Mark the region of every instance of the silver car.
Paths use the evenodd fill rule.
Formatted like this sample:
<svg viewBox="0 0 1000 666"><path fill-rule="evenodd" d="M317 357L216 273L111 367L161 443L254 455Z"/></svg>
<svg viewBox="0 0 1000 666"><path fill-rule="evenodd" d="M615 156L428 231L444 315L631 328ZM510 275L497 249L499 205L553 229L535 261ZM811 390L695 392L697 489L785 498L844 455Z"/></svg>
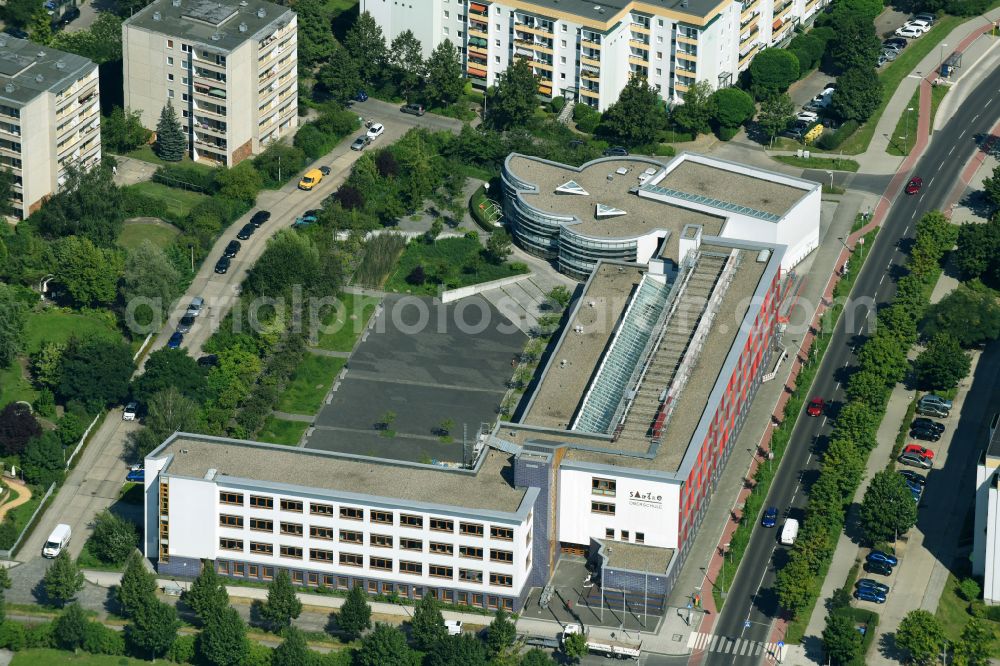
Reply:
<svg viewBox="0 0 1000 666"><path fill-rule="evenodd" d="M919 402L922 405L936 405L946 410L950 410L953 405L952 401L933 394L929 394L922 396Z"/></svg>
<svg viewBox="0 0 1000 666"><path fill-rule="evenodd" d="M920 468L923 469L931 469L933 466L933 460L914 452L902 453L897 460L902 464Z"/></svg>

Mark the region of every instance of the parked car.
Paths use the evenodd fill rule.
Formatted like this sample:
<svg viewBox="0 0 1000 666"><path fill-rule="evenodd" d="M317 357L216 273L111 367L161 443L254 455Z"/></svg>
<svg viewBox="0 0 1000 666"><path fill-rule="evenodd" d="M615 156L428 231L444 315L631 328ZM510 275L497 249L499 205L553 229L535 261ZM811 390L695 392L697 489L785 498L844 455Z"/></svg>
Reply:
<svg viewBox="0 0 1000 666"><path fill-rule="evenodd" d="M909 27L916 28L921 30L925 33L930 30L930 23L924 20L915 18L905 23L903 27Z"/></svg>
<svg viewBox="0 0 1000 666"><path fill-rule="evenodd" d="M858 588L865 587L877 590L883 594L888 594L891 588L887 585L874 580L874 579L863 578L855 581L855 587Z"/></svg>
<svg viewBox="0 0 1000 666"><path fill-rule="evenodd" d="M817 113L810 111L802 111L797 114L796 119L806 122L816 122L819 117Z"/></svg>
<svg viewBox="0 0 1000 666"><path fill-rule="evenodd" d="M853 597L860 601L866 601L880 604L886 602L886 595L873 588L863 587L855 590Z"/></svg>
<svg viewBox="0 0 1000 666"><path fill-rule="evenodd" d="M933 442L937 442L940 438L940 432L931 428L915 427L910 430L909 435L916 439Z"/></svg>
<svg viewBox="0 0 1000 666"><path fill-rule="evenodd" d="M614 146L610 147L603 151L603 156L610 157L622 157L629 156L629 152L625 147L621 146Z"/></svg>
<svg viewBox="0 0 1000 666"><path fill-rule="evenodd" d="M177 327L177 331L184 333L188 333L191 329L195 321L195 317L186 313L180 320Z"/></svg>
<svg viewBox="0 0 1000 666"><path fill-rule="evenodd" d="M919 13L914 16L914 20L922 21L932 26L936 20L936 15L929 13Z"/></svg>
<svg viewBox="0 0 1000 666"><path fill-rule="evenodd" d="M253 224L245 224L237 234L237 238L241 240L248 240L252 236L256 229Z"/></svg>
<svg viewBox="0 0 1000 666"><path fill-rule="evenodd" d="M909 481L917 484L923 486L926 484L926 477L912 470L899 470L898 473Z"/></svg>
<svg viewBox="0 0 1000 666"><path fill-rule="evenodd" d="M893 61L898 58L899 52L893 49L887 48L882 52L881 56L885 58L889 62Z"/></svg>
<svg viewBox="0 0 1000 666"><path fill-rule="evenodd" d="M66 9L62 14L58 15L54 14L50 24L51 29L55 31L63 28L75 20L80 17L81 13L79 8L71 6Z"/></svg>
<svg viewBox="0 0 1000 666"><path fill-rule="evenodd" d="M304 212L301 216L297 217L292 226L294 228L300 228L308 226L316 222L318 218L318 210L312 209Z"/></svg>
<svg viewBox="0 0 1000 666"><path fill-rule="evenodd" d="M879 68L885 65L888 61L888 59L884 53L879 55L876 63L876 67Z"/></svg>
<svg viewBox="0 0 1000 666"><path fill-rule="evenodd" d="M192 297L192 300L187 309L186 314L192 315L196 317L200 315L202 310L204 306L204 298L200 296Z"/></svg>
<svg viewBox="0 0 1000 666"><path fill-rule="evenodd" d="M934 404L917 404L916 413L922 416L940 418L947 418L950 414L950 410Z"/></svg>
<svg viewBox="0 0 1000 666"><path fill-rule="evenodd" d="M898 558L895 556L880 550L872 550L866 557L866 561L871 562L882 562L892 567L896 566L898 563Z"/></svg>
<svg viewBox="0 0 1000 666"><path fill-rule="evenodd" d="M895 37L886 39L883 43L883 47L890 48L898 51L904 49L908 45L908 41L906 39Z"/></svg>
<svg viewBox="0 0 1000 666"><path fill-rule="evenodd" d="M934 466L932 460L916 453L904 453L899 456L897 460L902 464L925 469L930 469Z"/></svg>
<svg viewBox="0 0 1000 666"><path fill-rule="evenodd" d="M905 187L905 191L907 195L912 195L917 193L921 190L922 186L922 177L912 177Z"/></svg>
<svg viewBox="0 0 1000 666"><path fill-rule="evenodd" d="M425 110L422 104L406 104L401 107L401 112L413 115L420 116L424 115Z"/></svg>
<svg viewBox="0 0 1000 666"><path fill-rule="evenodd" d="M893 571L892 567L882 562L877 562L869 561L864 564L864 570L869 573L885 576L890 576Z"/></svg>
<svg viewBox="0 0 1000 666"><path fill-rule="evenodd" d="M312 169L304 174L298 185L298 189L309 191L311 190L322 180L323 176L322 172L317 169Z"/></svg>
<svg viewBox="0 0 1000 666"><path fill-rule="evenodd" d="M171 349L176 349L180 348L184 338L183 332L175 331L168 340L167 347Z"/></svg>
<svg viewBox="0 0 1000 666"><path fill-rule="evenodd" d="M385 127L380 123L373 123L368 129L366 136L371 140L375 139L382 135L385 131Z"/></svg>
<svg viewBox="0 0 1000 666"><path fill-rule="evenodd" d="M230 266L231 260L229 257L223 256L217 262L213 271L218 274L226 274Z"/></svg>
<svg viewBox="0 0 1000 666"><path fill-rule="evenodd" d="M920 405L931 404L937 405L944 409L949 410L951 409L953 405L952 401L933 394L926 394L920 398L919 403Z"/></svg>
<svg viewBox="0 0 1000 666"><path fill-rule="evenodd" d="M823 414L826 406L825 400L820 397L814 397L810 402L807 408L807 414L813 417L817 417Z"/></svg>
<svg viewBox="0 0 1000 666"><path fill-rule="evenodd" d="M25 40L29 38L29 34L22 29L14 27L5 27L5 33L16 38Z"/></svg>
<svg viewBox="0 0 1000 666"><path fill-rule="evenodd" d="M231 240L227 245L224 251L224 256L231 258L235 258L239 252L241 248L241 243L237 240Z"/></svg>
<svg viewBox="0 0 1000 666"><path fill-rule="evenodd" d="M360 136L350 146L351 150L357 151L361 151L370 143L370 139L366 136Z"/></svg>
<svg viewBox="0 0 1000 666"><path fill-rule="evenodd" d="M358 102L366 102L369 96L365 90L359 90L354 97L354 100Z"/></svg>
<svg viewBox="0 0 1000 666"><path fill-rule="evenodd" d="M934 457L934 451L912 442L903 449L903 453L917 453L917 454L932 460Z"/></svg>
<svg viewBox="0 0 1000 666"><path fill-rule="evenodd" d="M778 511L776 507L772 506L766 509L761 520L761 525L766 528L773 528L776 524L778 516Z"/></svg>
<svg viewBox="0 0 1000 666"><path fill-rule="evenodd" d="M126 480L127 482L144 483L144 470L140 469L141 470L131 470L127 473Z"/></svg>
<svg viewBox="0 0 1000 666"><path fill-rule="evenodd" d="M271 217L271 213L269 211L261 210L254 213L250 220L251 224L258 228L268 221Z"/></svg>
<svg viewBox="0 0 1000 666"><path fill-rule="evenodd" d="M946 425L928 418L918 417L913 420L911 424L911 428L932 429L939 433L943 433L946 429Z"/></svg>
<svg viewBox="0 0 1000 666"><path fill-rule="evenodd" d="M912 26L903 26L895 31L894 34L898 36L910 39L914 39L918 38L924 34L924 30L920 28Z"/></svg>
<svg viewBox="0 0 1000 666"><path fill-rule="evenodd" d="M326 176L330 175L331 171L331 167L324 165L319 167L320 172L325 176Z"/></svg>
<svg viewBox="0 0 1000 666"><path fill-rule="evenodd" d="M122 419L125 421L134 421L136 418L138 407L138 403L134 401L129 401L131 402L127 403L123 411Z"/></svg>
<svg viewBox="0 0 1000 666"><path fill-rule="evenodd" d="M218 365L218 356L214 354L211 354L202 356L197 360L197 364L202 367L214 367Z"/></svg>

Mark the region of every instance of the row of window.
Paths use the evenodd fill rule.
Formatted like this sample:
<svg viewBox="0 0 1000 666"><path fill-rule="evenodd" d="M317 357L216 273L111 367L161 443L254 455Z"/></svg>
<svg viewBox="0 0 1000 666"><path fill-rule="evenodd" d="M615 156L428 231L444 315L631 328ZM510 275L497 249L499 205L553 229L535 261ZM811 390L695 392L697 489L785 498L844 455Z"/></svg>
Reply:
<svg viewBox="0 0 1000 666"><path fill-rule="evenodd" d="M427 521L430 531L455 533L455 520L440 518L431 518ZM483 537L486 531L483 524L461 521L459 525L459 534L467 536ZM365 521L365 509L359 507L341 506L339 510L339 518L346 520ZM394 512L371 509L369 513L369 523L394 525ZM399 526L422 529L424 525L424 516L399 513ZM245 506L243 493L220 491L219 498L220 503L226 505ZM281 511L300 513L304 513L306 507L304 501L280 498L279 505ZM490 537L497 540L513 541L514 536L513 527L490 526ZM309 502L308 506L310 515L335 516L333 504ZM249 495L249 504L250 508L274 509L274 498L265 496Z"/></svg>
<svg viewBox="0 0 1000 666"><path fill-rule="evenodd" d="M645 544L645 537L643 532L636 532L634 542L638 544ZM630 541L630 532L626 530L620 530L620 541ZM615 530L612 528L606 528L606 532L605 535L606 539L615 539Z"/></svg>
<svg viewBox="0 0 1000 666"><path fill-rule="evenodd" d="M364 554L341 552L337 560L341 566L364 567ZM394 565L392 558L368 556L368 569L392 572ZM437 578L454 579L454 567L440 564L428 564L428 575ZM311 548L308 551L308 560L318 562L331 563L335 561L334 552L330 550ZM279 545L279 553L281 557L293 559L304 559L305 550L301 547L288 545ZM423 563L399 560L399 574L423 575ZM227 551L244 551L244 540L221 537L219 541L219 549ZM465 582L483 583L483 571L460 568L458 579ZM512 588L513 578L511 574L489 573L490 585ZM262 555L274 555L274 544L250 541L249 552Z"/></svg>

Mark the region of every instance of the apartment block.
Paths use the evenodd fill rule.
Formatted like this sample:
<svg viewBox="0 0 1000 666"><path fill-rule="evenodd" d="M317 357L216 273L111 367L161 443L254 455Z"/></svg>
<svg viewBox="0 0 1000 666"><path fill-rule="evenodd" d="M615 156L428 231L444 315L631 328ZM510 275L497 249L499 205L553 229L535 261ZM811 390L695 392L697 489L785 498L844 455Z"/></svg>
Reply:
<svg viewBox="0 0 1000 666"><path fill-rule="evenodd" d="M88 59L4 34L0 38L0 165L15 174L14 205L22 219L34 212L63 184L67 167L73 165L87 170L101 160L100 121L100 106L97 65Z"/></svg>
<svg viewBox="0 0 1000 666"><path fill-rule="evenodd" d="M293 131L297 126L297 16L290 9L259 0L157 0L123 23L125 105L141 112L144 125L154 130L163 107L171 101L183 126L192 159L231 167L263 149L267 143Z"/></svg>
<svg viewBox="0 0 1000 666"><path fill-rule="evenodd" d="M637 74L647 79L668 102L678 101L695 82L706 81L714 88L730 86L762 48L785 45L791 38L794 26L810 19L830 0L745 0L741 2L710 0L505 0L501 2L454 0L399 1L395 0L362 0L362 10L370 12L390 40L405 30L411 30L424 46L425 55L445 38L461 46L468 78L481 89L494 84L497 76L516 58L528 60L540 80L539 93L546 97L564 96L602 110L613 104L631 76Z"/></svg>

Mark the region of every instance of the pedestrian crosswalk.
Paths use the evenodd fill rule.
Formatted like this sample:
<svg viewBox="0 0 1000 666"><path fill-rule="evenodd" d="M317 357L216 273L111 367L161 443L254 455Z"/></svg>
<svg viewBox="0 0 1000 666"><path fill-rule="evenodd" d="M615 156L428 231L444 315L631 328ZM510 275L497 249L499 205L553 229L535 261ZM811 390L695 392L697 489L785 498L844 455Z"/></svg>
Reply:
<svg viewBox="0 0 1000 666"><path fill-rule="evenodd" d="M779 648L776 642L765 642L698 632L692 632L689 637L688 648L696 652L703 651L746 657L761 657L778 655Z"/></svg>

